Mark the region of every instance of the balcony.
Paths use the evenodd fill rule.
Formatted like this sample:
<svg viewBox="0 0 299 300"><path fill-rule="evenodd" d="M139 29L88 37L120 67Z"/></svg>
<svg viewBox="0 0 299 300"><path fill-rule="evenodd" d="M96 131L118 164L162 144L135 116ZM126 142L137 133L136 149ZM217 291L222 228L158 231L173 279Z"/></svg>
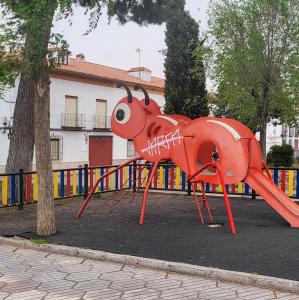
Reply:
<svg viewBox="0 0 299 300"><path fill-rule="evenodd" d="M98 115L94 115L94 126L93 126L95 130L99 130L99 131L103 130L107 130L110 131L111 129L111 116Z"/></svg>
<svg viewBox="0 0 299 300"><path fill-rule="evenodd" d="M70 130L79 130L85 127L85 115L83 114L78 114L62 113L61 117L62 119L62 128Z"/></svg>

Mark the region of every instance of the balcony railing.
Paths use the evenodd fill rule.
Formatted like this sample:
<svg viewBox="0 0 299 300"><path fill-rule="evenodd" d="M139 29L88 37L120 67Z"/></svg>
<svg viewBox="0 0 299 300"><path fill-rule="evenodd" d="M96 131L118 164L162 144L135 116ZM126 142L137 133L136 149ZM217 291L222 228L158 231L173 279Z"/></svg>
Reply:
<svg viewBox="0 0 299 300"><path fill-rule="evenodd" d="M83 114L78 114L62 113L62 127L67 128L78 128L76 129L84 128L85 126L85 115Z"/></svg>
<svg viewBox="0 0 299 300"><path fill-rule="evenodd" d="M111 116L98 115L94 115L94 128L97 129L111 129Z"/></svg>

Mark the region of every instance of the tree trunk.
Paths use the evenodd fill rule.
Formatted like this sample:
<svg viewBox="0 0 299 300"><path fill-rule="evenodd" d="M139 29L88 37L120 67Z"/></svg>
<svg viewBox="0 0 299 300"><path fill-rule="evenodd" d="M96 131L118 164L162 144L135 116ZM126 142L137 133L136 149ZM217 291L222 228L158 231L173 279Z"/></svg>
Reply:
<svg viewBox="0 0 299 300"><path fill-rule="evenodd" d="M35 79L34 107L34 123L35 145L36 167L38 178L38 193L37 216L37 234L44 236L55 234L56 230L55 219L53 189L53 179L51 153L50 134L50 80L49 76L47 55L48 51L48 47L54 15L57 5L57 1L53 0L46 0L42 8L37 15L37 21L39 25L35 30L34 35L34 42L32 47L36 47L38 50L32 49L31 54L38 57L38 67L36 71L33 67L32 71Z"/></svg>
<svg viewBox="0 0 299 300"><path fill-rule="evenodd" d="M266 145L267 129L267 124L266 120L261 120L260 129L260 145L262 153L263 160L266 161Z"/></svg>
<svg viewBox="0 0 299 300"><path fill-rule="evenodd" d="M262 110L260 114L260 145L261 147L263 160L266 161L266 153L267 155L266 148L267 130L267 126L269 111L269 98L270 82L269 75L270 77L269 73L266 77L263 88L263 89Z"/></svg>
<svg viewBox="0 0 299 300"><path fill-rule="evenodd" d="M34 116L33 118L34 110L34 80L25 72L21 74L20 79L13 117L13 125L10 140L9 150L6 167L6 172L9 173L17 172L20 168L26 171L31 171L34 148Z"/></svg>
<svg viewBox="0 0 299 300"><path fill-rule="evenodd" d="M53 191L53 181L50 142L50 80L48 72L48 65L46 57L39 71L39 75L35 85L34 110L35 143L36 147L36 166L38 177L38 192L37 217L37 234L46 236L56 233Z"/></svg>

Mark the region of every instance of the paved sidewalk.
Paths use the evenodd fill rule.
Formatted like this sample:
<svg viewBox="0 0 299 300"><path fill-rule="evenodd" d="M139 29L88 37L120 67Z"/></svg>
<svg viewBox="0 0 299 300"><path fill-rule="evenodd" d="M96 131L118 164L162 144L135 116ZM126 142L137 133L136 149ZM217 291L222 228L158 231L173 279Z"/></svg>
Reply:
<svg viewBox="0 0 299 300"><path fill-rule="evenodd" d="M103 205L108 200L113 198L113 194L108 193L92 198L83 216L79 219L75 217L83 202L82 198L60 200L55 202L56 227L60 230L56 234L45 239L51 244L64 245L134 256L189 264L206 267L210 267L240 272L244 272L292 280L299 281L299 230L289 226L266 202L259 200L250 200L243 198L231 198L230 200L238 234L232 236L230 232L223 198L208 196L213 218L216 223L224 224L224 227L211 228L205 225L201 225L191 196L175 194L165 194L151 193L148 202L144 226L139 225L140 206L142 199L142 193L138 193L134 202L130 205L131 199L125 199L111 210ZM0 236L18 236L27 239L40 239L36 234L36 211L37 205L25 205L23 210L18 210L14 207L0 209ZM207 222L206 210L204 216Z"/></svg>
<svg viewBox="0 0 299 300"><path fill-rule="evenodd" d="M299 295L269 290L250 286L219 282L204 278L179 274L133 266L92 260L24 249L19 249L6 246L0 246L0 299L10 300L15 299L33 300L38 299L64 300L79 299L147 299L204 299L218 300L241 299L279 299L290 300L299 299Z"/></svg>

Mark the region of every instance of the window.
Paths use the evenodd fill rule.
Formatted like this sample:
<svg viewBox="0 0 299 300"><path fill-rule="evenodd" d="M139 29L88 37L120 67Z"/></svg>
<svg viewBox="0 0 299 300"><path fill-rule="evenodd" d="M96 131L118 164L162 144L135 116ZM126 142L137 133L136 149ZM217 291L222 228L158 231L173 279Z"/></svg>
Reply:
<svg viewBox="0 0 299 300"><path fill-rule="evenodd" d="M59 156L60 150L60 139L56 138L52 138L51 141L51 156L52 160L59 160L60 158L60 154Z"/></svg>
<svg viewBox="0 0 299 300"><path fill-rule="evenodd" d="M107 128L107 101L105 100L98 100L97 98L96 103L96 128Z"/></svg>
<svg viewBox="0 0 299 300"><path fill-rule="evenodd" d="M133 157L137 155L136 150L135 152L135 148L132 140L128 140L127 143L127 156L129 157Z"/></svg>
<svg viewBox="0 0 299 300"><path fill-rule="evenodd" d="M77 114L77 110L78 98L73 96L65 96L65 107L64 122L64 126L69 127L77 127L78 125Z"/></svg>

